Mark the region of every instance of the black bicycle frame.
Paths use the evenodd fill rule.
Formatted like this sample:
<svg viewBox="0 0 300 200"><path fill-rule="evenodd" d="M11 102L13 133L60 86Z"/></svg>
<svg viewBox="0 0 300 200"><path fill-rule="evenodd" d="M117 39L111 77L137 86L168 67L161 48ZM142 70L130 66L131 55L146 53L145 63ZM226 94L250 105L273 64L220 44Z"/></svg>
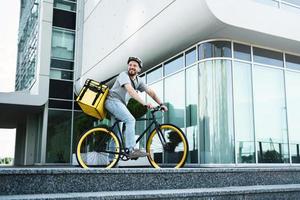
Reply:
<svg viewBox="0 0 300 200"><path fill-rule="evenodd" d="M147 127L144 132L140 135L136 141L137 144L147 132L152 126L154 123L155 127L156 132L157 131L159 138L163 145L167 144L166 143L166 141L164 137L159 128L160 126L159 122L156 119L155 112L157 111L151 111L152 117L148 118L140 118L135 120L138 121L148 121L152 120L150 124ZM123 133L120 128L119 123L119 122L123 122L120 120L116 120L116 121L110 129L110 131L113 131L116 125L117 127L117 129L118 133L117 133L121 141L121 149L125 149L125 145Z"/></svg>

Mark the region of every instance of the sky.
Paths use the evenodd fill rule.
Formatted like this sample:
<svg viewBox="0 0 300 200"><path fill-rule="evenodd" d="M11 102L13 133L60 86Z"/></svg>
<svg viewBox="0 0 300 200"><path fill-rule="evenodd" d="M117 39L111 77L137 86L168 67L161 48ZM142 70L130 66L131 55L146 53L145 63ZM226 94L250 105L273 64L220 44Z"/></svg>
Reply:
<svg viewBox="0 0 300 200"><path fill-rule="evenodd" d="M0 2L0 92L10 92L14 91L14 87L16 67L17 44L19 16L20 0L10 0L6 1L2 0ZM0 129L0 158L7 157L13 157L14 153L15 137L15 129ZM0 110L0 115L2 114Z"/></svg>

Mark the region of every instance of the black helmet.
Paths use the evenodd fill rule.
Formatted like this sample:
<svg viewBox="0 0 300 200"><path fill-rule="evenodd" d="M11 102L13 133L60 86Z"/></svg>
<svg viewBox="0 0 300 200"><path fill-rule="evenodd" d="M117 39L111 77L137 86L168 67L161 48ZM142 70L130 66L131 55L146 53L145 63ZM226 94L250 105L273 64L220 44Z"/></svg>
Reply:
<svg viewBox="0 0 300 200"><path fill-rule="evenodd" d="M134 61L138 63L139 67L142 68L143 64L141 60L137 57L129 57L127 63L128 65L130 61Z"/></svg>

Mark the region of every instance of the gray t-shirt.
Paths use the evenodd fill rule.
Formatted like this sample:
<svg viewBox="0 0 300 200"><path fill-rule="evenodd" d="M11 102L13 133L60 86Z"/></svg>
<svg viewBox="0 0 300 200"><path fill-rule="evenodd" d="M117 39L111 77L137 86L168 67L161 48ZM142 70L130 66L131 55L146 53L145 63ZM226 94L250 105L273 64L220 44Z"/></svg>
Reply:
<svg viewBox="0 0 300 200"><path fill-rule="evenodd" d="M128 93L125 87L124 86L129 83L130 84L132 85L132 83L129 77L128 72L124 71L125 72L121 72L117 78L113 86L109 91L109 93L108 97L113 99L117 99L124 103L126 106L128 100L126 97L127 95L130 96L126 93ZM132 87L141 92L143 92L147 90L147 85L141 80L137 78L133 81L135 86Z"/></svg>

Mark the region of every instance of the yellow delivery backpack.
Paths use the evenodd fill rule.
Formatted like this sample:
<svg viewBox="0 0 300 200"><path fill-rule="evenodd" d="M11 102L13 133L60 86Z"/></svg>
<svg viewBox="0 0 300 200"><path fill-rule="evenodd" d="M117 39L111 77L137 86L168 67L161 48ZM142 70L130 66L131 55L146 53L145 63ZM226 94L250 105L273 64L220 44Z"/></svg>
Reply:
<svg viewBox="0 0 300 200"><path fill-rule="evenodd" d="M87 79L76 100L83 112L89 115L101 120L105 118L107 113L104 106L105 101L109 91L109 87L104 84L98 82L90 79Z"/></svg>

